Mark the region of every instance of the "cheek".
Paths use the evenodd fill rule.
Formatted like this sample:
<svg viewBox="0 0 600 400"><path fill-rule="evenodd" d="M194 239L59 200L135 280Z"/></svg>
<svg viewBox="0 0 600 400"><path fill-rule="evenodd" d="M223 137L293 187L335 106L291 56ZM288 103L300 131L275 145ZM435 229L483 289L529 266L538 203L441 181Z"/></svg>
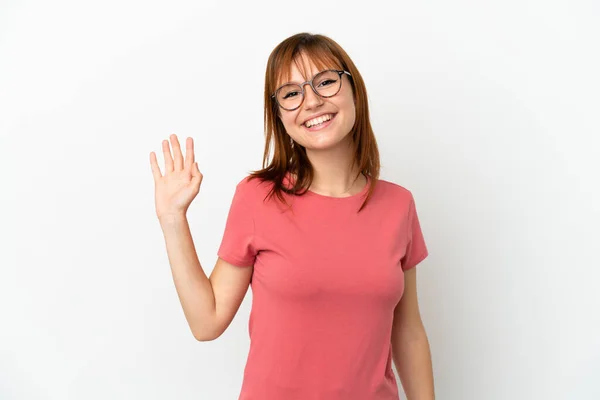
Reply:
<svg viewBox="0 0 600 400"><path fill-rule="evenodd" d="M354 122L356 118L356 109L355 104L353 99L350 99L346 105L345 103L346 117L346 121L350 124L354 124Z"/></svg>
<svg viewBox="0 0 600 400"><path fill-rule="evenodd" d="M280 114L279 118L286 132L289 134L300 128L296 125L295 120L296 116L286 115L282 115Z"/></svg>
<svg viewBox="0 0 600 400"><path fill-rule="evenodd" d="M294 129L294 117L290 116L286 116L282 117L282 122L286 130L293 129Z"/></svg>

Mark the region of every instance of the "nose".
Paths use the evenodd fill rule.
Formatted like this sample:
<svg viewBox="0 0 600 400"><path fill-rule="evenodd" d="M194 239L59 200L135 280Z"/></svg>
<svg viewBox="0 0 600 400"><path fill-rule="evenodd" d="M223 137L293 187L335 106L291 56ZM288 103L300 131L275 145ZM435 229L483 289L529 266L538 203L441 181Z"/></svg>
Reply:
<svg viewBox="0 0 600 400"><path fill-rule="evenodd" d="M310 85L311 84L306 83L304 87L304 104L305 108L311 109L319 106L323 103L323 99L316 93L315 92Z"/></svg>

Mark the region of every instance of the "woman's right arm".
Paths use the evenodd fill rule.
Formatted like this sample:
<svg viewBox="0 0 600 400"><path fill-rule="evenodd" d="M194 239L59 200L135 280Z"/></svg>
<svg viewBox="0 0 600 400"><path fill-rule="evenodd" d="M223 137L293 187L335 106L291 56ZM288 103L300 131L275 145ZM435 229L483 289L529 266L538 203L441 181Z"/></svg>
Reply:
<svg viewBox="0 0 600 400"><path fill-rule="evenodd" d="M209 278L204 271L198 259L190 231L189 225L185 215L163 217L160 221L165 239L168 256L175 285L186 319L194 337L200 341L207 341L216 339L227 329L238 310L248 290L253 268L234 266L219 257Z"/></svg>
<svg viewBox="0 0 600 400"><path fill-rule="evenodd" d="M219 337L228 327L243 301L249 286L253 267L239 267L231 264L219 257L209 279L204 271L197 256L187 219L184 215L173 216L164 217L160 220L165 239L173 279L185 317L195 338L201 341L213 340Z"/></svg>
<svg viewBox="0 0 600 400"><path fill-rule="evenodd" d="M155 185L156 212L164 235L170 265L177 293L189 326L195 338L201 341L213 340L220 336L230 324L247 292L253 270L252 266L244 267L234 266L219 257L210 277L206 275L198 259L186 215L188 207L199 192L203 177L194 158L193 138L187 138L185 161L177 137L173 134L169 138L174 151L172 157L168 140L164 140L162 146L165 162L165 172L163 176L158 165L155 153L150 152L150 159Z"/></svg>

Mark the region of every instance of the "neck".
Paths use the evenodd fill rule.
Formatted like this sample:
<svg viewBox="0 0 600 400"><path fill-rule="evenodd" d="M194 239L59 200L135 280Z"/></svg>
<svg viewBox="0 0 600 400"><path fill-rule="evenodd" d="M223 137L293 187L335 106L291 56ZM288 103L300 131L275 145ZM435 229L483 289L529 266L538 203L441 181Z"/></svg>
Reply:
<svg viewBox="0 0 600 400"><path fill-rule="evenodd" d="M363 188L367 181L365 176L361 174L359 169L354 160L354 155L351 143L345 142L331 149L321 150L307 149L307 155L313 167L314 171L313 181L309 189L314 192L328 196L341 197L351 196L360 192Z"/></svg>

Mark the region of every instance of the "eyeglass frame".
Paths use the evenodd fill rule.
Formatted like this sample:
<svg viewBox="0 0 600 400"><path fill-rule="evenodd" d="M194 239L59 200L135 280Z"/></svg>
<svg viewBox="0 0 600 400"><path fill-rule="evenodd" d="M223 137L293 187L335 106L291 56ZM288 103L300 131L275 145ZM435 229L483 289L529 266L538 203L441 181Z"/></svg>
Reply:
<svg viewBox="0 0 600 400"><path fill-rule="evenodd" d="M309 84L312 89L314 93L323 98L330 98L338 94L342 87L342 75L345 74L351 77L351 73L345 70L330 69L326 69L317 73L308 81L298 84L291 82L284 83L283 85L279 86L271 96L275 101L278 106L287 111L293 111L299 108L303 103L305 99L305 94L304 85ZM334 71L339 75L340 79L340 86L337 92L332 95L328 96L323 96L314 88L313 83L314 78L320 74L329 71ZM283 107L279 102L276 95L280 89L289 84L299 85L301 89L302 100L298 106L292 109L288 109Z"/></svg>

